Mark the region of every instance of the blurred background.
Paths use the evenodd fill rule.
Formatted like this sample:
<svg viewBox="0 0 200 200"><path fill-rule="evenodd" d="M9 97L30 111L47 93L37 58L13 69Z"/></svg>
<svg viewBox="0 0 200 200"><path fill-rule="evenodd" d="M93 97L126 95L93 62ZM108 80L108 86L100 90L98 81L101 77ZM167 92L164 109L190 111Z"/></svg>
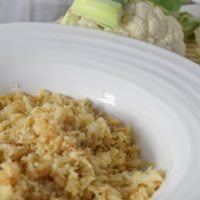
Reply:
<svg viewBox="0 0 200 200"><path fill-rule="evenodd" d="M49 22L57 20L60 17L64 15L66 11L70 6L73 0L0 0L0 23L21 22ZM188 4L182 9L188 11L193 12L194 15L199 16L200 16L200 7L196 7L195 8L194 3L200 3L200 0L184 0L184 2Z"/></svg>
<svg viewBox="0 0 200 200"><path fill-rule="evenodd" d="M25 21L49 22L52 21L56 20L56 19L64 14L69 6L71 5L72 1L73 0L0 0L0 23L16 22Z"/></svg>

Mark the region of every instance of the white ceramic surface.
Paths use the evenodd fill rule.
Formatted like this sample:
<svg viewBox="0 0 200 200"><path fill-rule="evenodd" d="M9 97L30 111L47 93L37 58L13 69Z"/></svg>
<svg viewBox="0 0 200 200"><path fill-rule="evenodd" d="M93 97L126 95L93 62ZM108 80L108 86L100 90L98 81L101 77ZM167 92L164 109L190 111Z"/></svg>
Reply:
<svg viewBox="0 0 200 200"><path fill-rule="evenodd" d="M129 124L133 125L136 131L138 142L142 145L143 156L157 163L157 167L167 170L166 180L152 200L196 200L200 199L200 109L200 67L186 59L167 51L151 45L119 36L94 30L48 24L11 24L0 26L0 91L13 91L18 83L23 91L34 93L43 88L63 93L78 98L88 97L98 106Z"/></svg>

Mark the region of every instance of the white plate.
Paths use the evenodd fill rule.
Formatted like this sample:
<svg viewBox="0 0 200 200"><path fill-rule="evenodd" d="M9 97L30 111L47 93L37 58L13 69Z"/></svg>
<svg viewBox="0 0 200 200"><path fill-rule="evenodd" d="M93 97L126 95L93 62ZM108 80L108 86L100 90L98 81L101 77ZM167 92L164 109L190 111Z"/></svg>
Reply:
<svg viewBox="0 0 200 200"><path fill-rule="evenodd" d="M0 26L0 91L14 90L16 84L20 84L22 90L34 93L40 88L44 88L70 95L74 97L88 97L94 101L97 106L133 125L137 133L138 141L143 147L143 156L157 163L157 167L167 170L166 181L152 199L157 200L196 200L200 199L200 122L200 70L199 66L175 54L148 44L108 33L75 27L63 27L58 25L44 24L12 24Z"/></svg>

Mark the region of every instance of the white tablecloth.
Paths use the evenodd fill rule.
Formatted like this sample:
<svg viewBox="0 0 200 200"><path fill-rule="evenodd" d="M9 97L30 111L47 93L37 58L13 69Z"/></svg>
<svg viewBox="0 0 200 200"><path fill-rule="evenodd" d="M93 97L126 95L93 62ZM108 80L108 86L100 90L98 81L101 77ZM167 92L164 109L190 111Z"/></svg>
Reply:
<svg viewBox="0 0 200 200"><path fill-rule="evenodd" d="M71 4L72 0L0 0L0 23L17 22L25 22L29 21L42 22L48 22L56 20L59 17L63 15Z"/></svg>

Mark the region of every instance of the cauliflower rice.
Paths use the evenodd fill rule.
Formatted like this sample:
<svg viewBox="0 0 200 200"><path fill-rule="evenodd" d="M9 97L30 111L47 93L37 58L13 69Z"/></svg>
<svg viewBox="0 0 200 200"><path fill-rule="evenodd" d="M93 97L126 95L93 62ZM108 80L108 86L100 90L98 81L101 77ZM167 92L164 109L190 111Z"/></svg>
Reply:
<svg viewBox="0 0 200 200"><path fill-rule="evenodd" d="M119 121L105 114L94 109L91 103L87 100L75 100L69 97L43 90L37 96L33 96L19 92L0 95L0 194L1 200L87 200L148 200L160 186L164 178L164 172L155 170L150 167L146 170L141 170L142 162L139 156L139 148L135 143L131 129L125 126Z"/></svg>

